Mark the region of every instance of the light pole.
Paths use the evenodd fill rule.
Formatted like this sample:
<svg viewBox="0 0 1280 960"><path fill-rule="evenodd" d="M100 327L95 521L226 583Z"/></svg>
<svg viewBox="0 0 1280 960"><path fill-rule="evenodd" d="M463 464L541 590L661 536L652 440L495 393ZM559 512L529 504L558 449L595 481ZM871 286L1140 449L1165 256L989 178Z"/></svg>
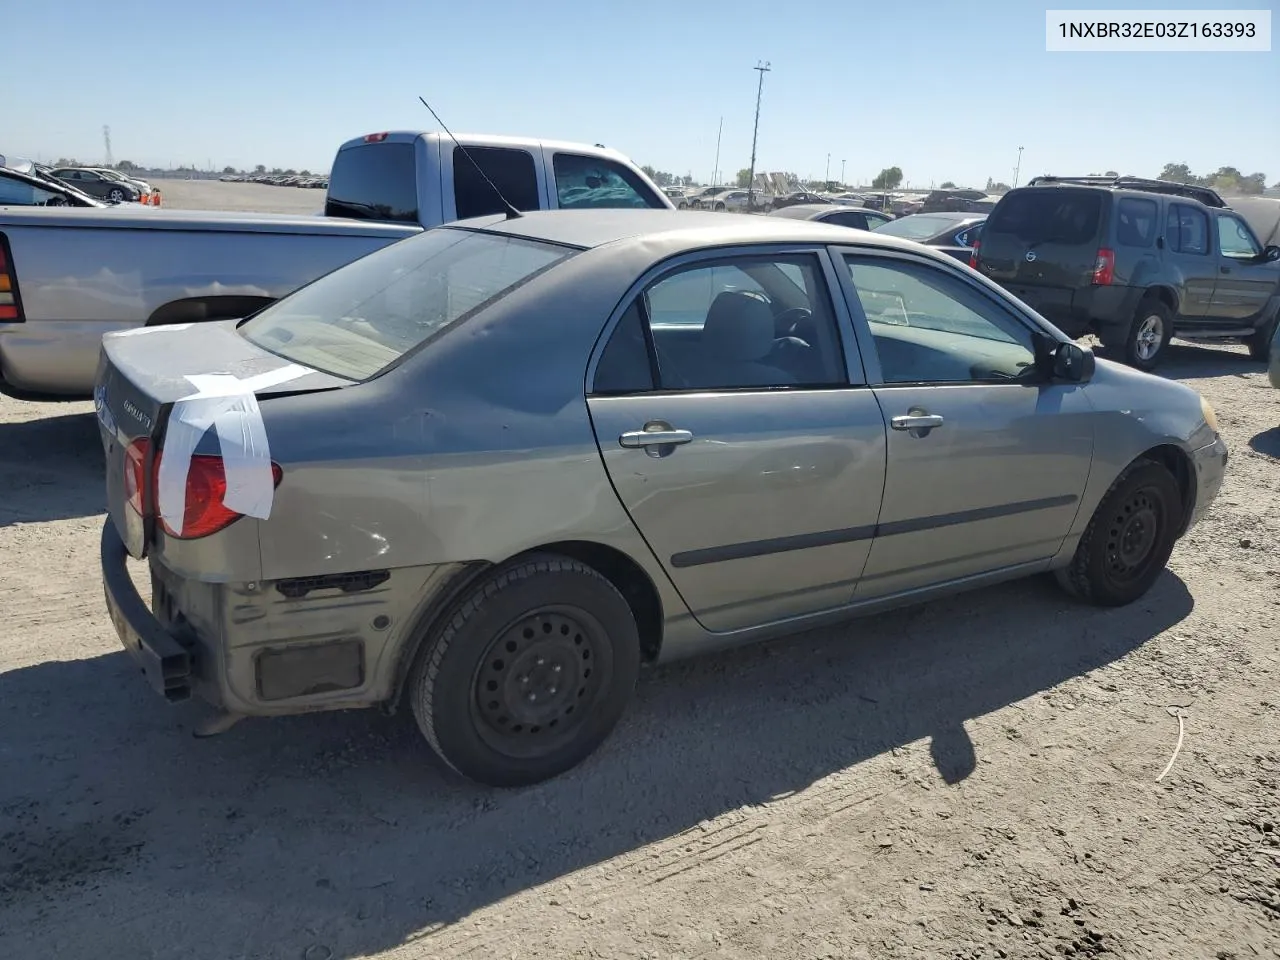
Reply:
<svg viewBox="0 0 1280 960"><path fill-rule="evenodd" d="M1013 182L1012 186L1016 188L1018 184L1022 155L1024 147L1020 146L1018 148L1018 156L1013 178Z"/></svg>
<svg viewBox="0 0 1280 960"><path fill-rule="evenodd" d="M758 89L754 123L752 149L749 173L748 196L748 211L754 207L754 179L760 107L764 74L771 70L769 61L759 61L755 69L759 74Z"/></svg>
<svg viewBox="0 0 1280 960"><path fill-rule="evenodd" d="M827 153L826 168L824 175L824 183L823 188L826 189L826 186L829 181L830 157L830 153Z"/></svg>
<svg viewBox="0 0 1280 960"><path fill-rule="evenodd" d="M843 187L845 184L845 166L846 162L843 158L841 161L841 186Z"/></svg>
<svg viewBox="0 0 1280 960"><path fill-rule="evenodd" d="M719 160L721 141L721 137L723 125L723 117L721 117L718 130L715 162L713 170L712 185L719 185Z"/></svg>

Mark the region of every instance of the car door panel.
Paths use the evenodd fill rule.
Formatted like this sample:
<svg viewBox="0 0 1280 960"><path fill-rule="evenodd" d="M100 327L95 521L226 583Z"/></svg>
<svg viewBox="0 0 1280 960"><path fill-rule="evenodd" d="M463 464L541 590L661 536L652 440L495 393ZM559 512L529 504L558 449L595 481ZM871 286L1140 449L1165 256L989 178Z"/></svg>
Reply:
<svg viewBox="0 0 1280 960"><path fill-rule="evenodd" d="M880 508L885 466L885 427L876 398L867 387L829 390L704 393L590 398L589 407L606 468L622 504L671 577L696 619L710 631L727 631L828 609L848 603L868 555ZM627 448L618 438L657 422L691 434L690 441L667 448Z"/></svg>
<svg viewBox="0 0 1280 960"><path fill-rule="evenodd" d="M966 384L877 387L876 391L887 421L915 410L942 417L942 425L924 432L888 430L886 486L877 534L855 596L861 599L886 595L1054 556L1074 522L1091 464L1093 445L1093 409L1077 385Z"/></svg>
<svg viewBox="0 0 1280 960"><path fill-rule="evenodd" d="M1218 273L1213 295L1212 314L1216 319L1229 322L1252 322L1260 317L1280 283L1280 265L1261 260L1262 247L1243 220L1235 215L1218 212L1217 217L1216 258Z"/></svg>
<svg viewBox="0 0 1280 960"><path fill-rule="evenodd" d="M888 426L885 489L876 536L854 595L859 600L876 598L1052 557L1068 534L1089 475L1093 453L1094 413L1080 385L1041 382L1034 366L1033 329L1014 309L954 270L905 254L845 253L840 278L859 339L866 370Z"/></svg>
<svg viewBox="0 0 1280 960"><path fill-rule="evenodd" d="M1211 253L1208 218L1202 210L1185 204L1171 202L1166 213L1163 258L1174 267L1181 278L1181 295L1179 299L1178 312L1181 318L1196 320L1212 317L1211 305L1217 280L1217 260Z"/></svg>

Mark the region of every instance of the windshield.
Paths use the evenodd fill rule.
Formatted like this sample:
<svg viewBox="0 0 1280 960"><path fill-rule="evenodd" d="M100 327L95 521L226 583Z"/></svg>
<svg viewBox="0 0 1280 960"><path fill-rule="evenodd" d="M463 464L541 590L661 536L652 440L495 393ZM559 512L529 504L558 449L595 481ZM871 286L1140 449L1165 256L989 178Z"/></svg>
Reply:
<svg viewBox="0 0 1280 960"><path fill-rule="evenodd" d="M952 218L926 215L918 215L883 222L873 227L876 232L908 239L917 240L929 238L938 235L956 224L956 220Z"/></svg>
<svg viewBox="0 0 1280 960"><path fill-rule="evenodd" d="M1103 194L1099 191L1082 189L1046 188L1011 192L998 203L986 226L986 234L1010 234L1025 242L1079 244L1089 242L1097 236L1102 207Z"/></svg>
<svg viewBox="0 0 1280 960"><path fill-rule="evenodd" d="M571 249L522 239L442 227L393 244L333 272L273 304L240 326L240 333L255 345L291 360L347 379L362 380L372 377L445 328L478 312L523 282L571 255Z"/></svg>

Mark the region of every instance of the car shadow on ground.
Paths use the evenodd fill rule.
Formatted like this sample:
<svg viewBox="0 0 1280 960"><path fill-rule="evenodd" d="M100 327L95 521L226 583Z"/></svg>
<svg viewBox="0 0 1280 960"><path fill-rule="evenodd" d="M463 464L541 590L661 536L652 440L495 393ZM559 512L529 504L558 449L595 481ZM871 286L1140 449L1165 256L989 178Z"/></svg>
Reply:
<svg viewBox="0 0 1280 960"><path fill-rule="evenodd" d="M1179 341L1170 343L1156 373L1171 379L1184 380L1208 379L1226 376L1242 376L1265 371L1265 363L1250 358L1243 346Z"/></svg>
<svg viewBox="0 0 1280 960"><path fill-rule="evenodd" d="M964 724L1123 657L1188 615L1194 603L1183 582L1167 571L1146 598L1122 610L1102 610L1070 603L1040 577L781 641L654 669L642 680L635 703L610 741L581 767L554 781L521 791L488 791L439 772L408 716L363 712L243 722L218 738L193 740L191 726L204 714L192 704L169 709L151 694L124 653L36 664L0 675L0 757L13 775L0 778L0 927L0 954L70 956L89 945L109 956L152 956L161 937L166 956L359 957L417 939L423 955L455 955L474 930L457 922L479 908L589 866L624 858L575 890L562 909L589 912L629 885L655 883L751 840L768 822L759 808L789 794L821 814L857 798L877 806L857 766L895 748L927 740L939 781L952 784L976 774L989 734L972 739ZM728 814L710 841L697 825Z"/></svg>
<svg viewBox="0 0 1280 960"><path fill-rule="evenodd" d="M1275 458L1280 460L1280 426L1260 432L1249 440L1249 447L1259 453ZM1280 393L1277 398L1280 399Z"/></svg>
<svg viewBox="0 0 1280 960"><path fill-rule="evenodd" d="M90 412L48 416L38 419L0 423L0 526L96 515L105 512L105 493L102 445L95 415Z"/></svg>

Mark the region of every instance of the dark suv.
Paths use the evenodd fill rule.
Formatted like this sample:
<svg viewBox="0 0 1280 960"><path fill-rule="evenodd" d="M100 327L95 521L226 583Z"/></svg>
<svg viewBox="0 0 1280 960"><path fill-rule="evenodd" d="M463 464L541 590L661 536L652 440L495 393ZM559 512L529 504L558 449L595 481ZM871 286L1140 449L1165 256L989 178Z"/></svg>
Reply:
<svg viewBox="0 0 1280 960"><path fill-rule="evenodd" d="M1264 359L1280 312L1280 247L1263 247L1246 222L1213 190L1164 181L1127 177L1039 177L1005 195L993 209L969 264L1017 296L1070 336L1097 333L1107 351L1142 371L1156 368L1173 334L1190 339L1242 340L1254 358Z"/></svg>

